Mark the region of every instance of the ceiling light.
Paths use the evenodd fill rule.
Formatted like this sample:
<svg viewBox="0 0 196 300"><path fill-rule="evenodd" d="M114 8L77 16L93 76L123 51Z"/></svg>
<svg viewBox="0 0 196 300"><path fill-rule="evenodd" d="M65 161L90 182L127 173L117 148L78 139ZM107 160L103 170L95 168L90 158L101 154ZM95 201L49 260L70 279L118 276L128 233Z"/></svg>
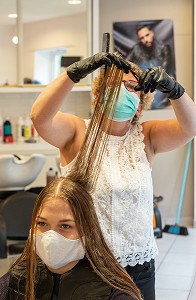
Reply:
<svg viewBox="0 0 196 300"><path fill-rule="evenodd" d="M12 41L16 46L18 43L18 36L15 35L12 39Z"/></svg>
<svg viewBox="0 0 196 300"><path fill-rule="evenodd" d="M68 0L68 4L81 4L81 0Z"/></svg>
<svg viewBox="0 0 196 300"><path fill-rule="evenodd" d="M17 14L13 13L12 14L8 14L8 17L11 18L17 18Z"/></svg>

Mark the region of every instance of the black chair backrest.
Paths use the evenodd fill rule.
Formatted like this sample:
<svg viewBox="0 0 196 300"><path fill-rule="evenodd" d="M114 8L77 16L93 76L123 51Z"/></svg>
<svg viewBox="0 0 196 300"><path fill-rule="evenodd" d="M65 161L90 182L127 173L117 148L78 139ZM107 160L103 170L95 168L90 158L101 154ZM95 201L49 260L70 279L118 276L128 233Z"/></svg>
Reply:
<svg viewBox="0 0 196 300"><path fill-rule="evenodd" d="M31 221L33 209L37 195L36 193L21 191L23 192L17 192L14 194L8 197L0 203L0 215L2 215L4 219L4 221L6 225L7 239L17 239L15 240L25 239L28 237Z"/></svg>

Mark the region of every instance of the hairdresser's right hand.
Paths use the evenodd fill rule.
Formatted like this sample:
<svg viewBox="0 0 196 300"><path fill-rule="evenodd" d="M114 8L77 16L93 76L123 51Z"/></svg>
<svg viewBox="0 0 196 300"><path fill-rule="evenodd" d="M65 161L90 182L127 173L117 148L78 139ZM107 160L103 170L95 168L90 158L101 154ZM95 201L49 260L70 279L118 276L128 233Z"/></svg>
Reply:
<svg viewBox="0 0 196 300"><path fill-rule="evenodd" d="M71 80L75 83L79 82L82 79L100 67L104 65L106 65L110 67L111 67L113 63L117 68L122 69L123 69L125 73L129 72L131 68L130 64L120 56L112 53L108 53L102 52L94 55L90 57L74 63L68 67L66 69L68 75Z"/></svg>

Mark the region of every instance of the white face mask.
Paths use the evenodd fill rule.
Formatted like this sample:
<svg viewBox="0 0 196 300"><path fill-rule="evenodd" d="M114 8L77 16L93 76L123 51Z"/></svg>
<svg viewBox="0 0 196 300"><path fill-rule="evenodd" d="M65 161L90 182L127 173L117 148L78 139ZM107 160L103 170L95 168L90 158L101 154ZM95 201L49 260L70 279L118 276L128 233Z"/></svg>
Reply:
<svg viewBox="0 0 196 300"><path fill-rule="evenodd" d="M68 263L82 259L84 256L85 252L80 239L75 240L71 240L66 238L60 234L55 231L51 230L50 230L40 234L34 234L34 238L36 245L36 252L37 254L43 261L47 266L53 268L53 269L57 269L68 264Z"/></svg>

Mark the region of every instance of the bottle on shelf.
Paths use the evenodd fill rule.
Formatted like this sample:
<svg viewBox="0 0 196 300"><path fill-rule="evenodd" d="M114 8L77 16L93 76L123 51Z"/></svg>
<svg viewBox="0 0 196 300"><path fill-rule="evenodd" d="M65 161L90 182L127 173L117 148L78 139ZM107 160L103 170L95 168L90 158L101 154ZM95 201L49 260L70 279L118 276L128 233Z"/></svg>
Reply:
<svg viewBox="0 0 196 300"><path fill-rule="evenodd" d="M39 137L39 135L34 126L32 122L31 123L31 137L36 141L38 141Z"/></svg>
<svg viewBox="0 0 196 300"><path fill-rule="evenodd" d="M31 124L31 137L34 138L35 138L35 128L33 124Z"/></svg>
<svg viewBox="0 0 196 300"><path fill-rule="evenodd" d="M17 141L19 142L24 141L24 120L21 116L18 118L17 125Z"/></svg>
<svg viewBox="0 0 196 300"><path fill-rule="evenodd" d="M4 142L3 141L3 119L1 115L0 116L0 143Z"/></svg>
<svg viewBox="0 0 196 300"><path fill-rule="evenodd" d="M6 116L6 118L3 124L3 135L6 136L10 136L12 133L12 126L8 116Z"/></svg>
<svg viewBox="0 0 196 300"><path fill-rule="evenodd" d="M7 116L3 124L3 139L4 143L13 143L12 127L11 123L8 116Z"/></svg>
<svg viewBox="0 0 196 300"><path fill-rule="evenodd" d="M54 180L57 176L57 172L55 172L55 170L51 167L50 167L46 174L46 182L47 184Z"/></svg>
<svg viewBox="0 0 196 300"><path fill-rule="evenodd" d="M24 138L27 139L31 138L31 122L32 124L30 117L28 116L27 115L24 121Z"/></svg>

